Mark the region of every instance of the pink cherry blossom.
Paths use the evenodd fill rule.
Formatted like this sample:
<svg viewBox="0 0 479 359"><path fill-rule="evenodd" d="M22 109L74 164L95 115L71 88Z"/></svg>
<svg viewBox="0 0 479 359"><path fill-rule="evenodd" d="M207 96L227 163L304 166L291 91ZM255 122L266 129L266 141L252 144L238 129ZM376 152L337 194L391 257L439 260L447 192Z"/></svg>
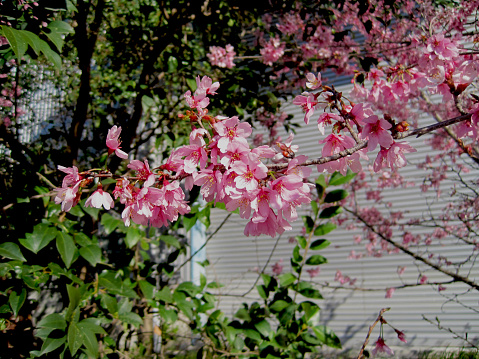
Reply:
<svg viewBox="0 0 479 359"><path fill-rule="evenodd" d="M250 218L252 210L251 203L256 196L259 190L254 190L256 191L252 191L232 193L229 197L230 198L226 204L226 209L231 212L239 208L239 213L241 218L248 219Z"/></svg>
<svg viewBox="0 0 479 359"><path fill-rule="evenodd" d="M184 171L190 174L196 171L197 166L199 165L201 169L205 167L208 160L208 156L206 151L202 146L194 145L187 145L178 149L177 153L182 156L186 156L184 160Z"/></svg>
<svg viewBox="0 0 479 359"><path fill-rule="evenodd" d="M322 156L325 157L333 155L338 153L348 148L353 147L355 143L353 139L347 136L343 135L337 135L333 133L329 135L323 140L320 140L319 143L324 143L322 151ZM341 158L335 161L331 161L317 166L318 172L322 172L326 170L331 173L338 171L345 175L347 171L348 164L353 166L352 170L356 169L356 170L360 169L359 157L359 153L355 153L349 156Z"/></svg>
<svg viewBox="0 0 479 359"><path fill-rule="evenodd" d="M120 198L120 203L124 204L131 200L133 197L133 190L138 188L131 185L130 184L129 180L125 178L120 178L122 179L118 179L114 190L113 193L114 198L116 199Z"/></svg>
<svg viewBox="0 0 479 359"><path fill-rule="evenodd" d="M315 110L315 108L318 104L318 102L316 98L313 94L306 92L305 92L301 95L299 95L294 98L293 103L295 105L301 106L303 110L304 113L305 111L305 116L304 120L306 124L309 124L309 120L311 116L312 116Z"/></svg>
<svg viewBox="0 0 479 359"><path fill-rule="evenodd" d="M200 192L205 200L208 202L214 201L215 195L221 191L220 184L222 180L222 174L218 167L219 166L211 165L206 169L202 170L201 172L197 174L194 180L194 184L201 187Z"/></svg>
<svg viewBox="0 0 479 359"><path fill-rule="evenodd" d="M312 269L308 269L306 270L308 273L311 279L318 276L320 272L320 268L319 266L317 267Z"/></svg>
<svg viewBox="0 0 479 359"><path fill-rule="evenodd" d="M207 95L213 95L217 94L216 91L219 87L220 86L219 82L213 82L211 78L207 76L203 76L200 81L200 76L197 76L196 80L197 88L195 92L199 94L203 93Z"/></svg>
<svg viewBox="0 0 479 359"><path fill-rule="evenodd" d="M362 120L365 124L362 131L361 136L362 139L368 139L368 151L372 151L376 148L378 144L385 148L389 148L392 143L393 143L393 139L391 135L387 130L393 126L387 121L382 119L375 115L366 118Z"/></svg>
<svg viewBox="0 0 479 359"><path fill-rule="evenodd" d="M444 34L440 33L435 35L428 40L427 49L431 54L435 54L440 60L449 60L457 56L458 56L458 50L455 44L449 39L444 37Z"/></svg>
<svg viewBox="0 0 479 359"><path fill-rule="evenodd" d="M203 110L209 105L210 101L210 100L206 95L205 93L201 93L193 95L192 95L190 90L188 90L183 96L190 107L190 108L195 109L202 114L206 111Z"/></svg>
<svg viewBox="0 0 479 359"><path fill-rule="evenodd" d="M277 61L284 55L284 51L286 44L281 42L278 36L274 37L276 38L271 38L264 46L260 51L262 56L264 64L271 66Z"/></svg>
<svg viewBox="0 0 479 359"><path fill-rule="evenodd" d="M394 354L393 350L386 345L384 339L381 337L379 337L375 344L375 346L372 350L372 354L375 356L379 353L383 353L387 355L394 355Z"/></svg>
<svg viewBox="0 0 479 359"><path fill-rule="evenodd" d="M99 184L97 190L87 199L85 203L85 207L88 207L101 208L102 206L107 210L114 207L114 202L111 196L108 192L103 191L101 184Z"/></svg>
<svg viewBox="0 0 479 359"><path fill-rule="evenodd" d="M407 343L406 337L404 332L399 330L395 329L396 334L398 335L398 339L403 342L406 343Z"/></svg>
<svg viewBox="0 0 479 359"><path fill-rule="evenodd" d="M119 157L123 159L127 159L128 158L128 154L123 151L122 151L120 146L121 142L119 137L121 132L121 127L117 127L115 124L108 132L107 138L106 140L106 144L109 149L109 154L113 153L113 152Z"/></svg>
<svg viewBox="0 0 479 359"><path fill-rule="evenodd" d="M144 162L142 162L138 160L132 160L130 163L127 167L136 171L137 171L137 176L138 176L140 180L145 181L143 185L146 187L152 186L154 184L155 180L155 176L152 171L151 171L147 160L145 158Z"/></svg>
<svg viewBox="0 0 479 359"><path fill-rule="evenodd" d="M237 173L238 176L235 179L236 187L240 189L244 188L249 191L256 189L258 186L258 180L263 179L267 176L267 168L254 154L250 153L248 156L248 161L245 163L237 161L231 167L233 171Z"/></svg>
<svg viewBox="0 0 479 359"><path fill-rule="evenodd" d="M233 61L236 54L232 45L229 44L224 48L217 46L210 46L209 49L210 52L206 55L212 65L224 68L231 68L235 66Z"/></svg>
<svg viewBox="0 0 479 359"><path fill-rule="evenodd" d="M325 112L320 115L317 121L318 125L318 129L323 136L325 133L325 125L330 125L334 122L343 122L343 120L339 115L332 113Z"/></svg>
<svg viewBox="0 0 479 359"><path fill-rule="evenodd" d="M393 295L396 289L394 288L387 288L385 298L392 298Z"/></svg>
<svg viewBox="0 0 479 359"><path fill-rule="evenodd" d="M304 166L300 166L308 160L308 156L304 155L299 155L290 161L286 170L285 174L294 174L302 178L307 178L311 175L312 171L311 167Z"/></svg>
<svg viewBox="0 0 479 359"><path fill-rule="evenodd" d="M270 201L273 208L280 209L284 207L284 205L295 200L300 197L300 193L297 190L303 187L303 179L296 175L288 175L278 178L271 182L270 186L272 191L269 195Z"/></svg>
<svg viewBox="0 0 479 359"><path fill-rule="evenodd" d="M80 201L80 193L77 191L79 190L81 181L79 181L71 187L54 188L54 191L57 192L56 196L54 200L57 205L61 203L61 207L62 211L67 212Z"/></svg>
<svg viewBox="0 0 479 359"><path fill-rule="evenodd" d="M416 152L417 151L406 142L398 143L400 142L394 142L392 146L389 149L381 148L375 161L373 167L374 171L377 172L386 166L394 170L398 168L404 167L407 163L405 158L404 153Z"/></svg>
<svg viewBox="0 0 479 359"><path fill-rule="evenodd" d="M272 272L276 275L280 275L282 272L284 268L283 261L283 259L280 259L279 261L272 265Z"/></svg>
<svg viewBox="0 0 479 359"><path fill-rule="evenodd" d="M252 131L251 125L245 122L240 122L237 116L232 117L215 123L214 127L218 135L218 140L217 147L224 153L233 148L233 143L237 143L242 144L249 147L246 138L251 135Z"/></svg>
<svg viewBox="0 0 479 359"><path fill-rule="evenodd" d="M64 177L62 184L62 187L66 187L74 185L83 179L83 176L79 175L78 168L75 166L70 167L66 167L59 165L58 164L58 169L63 172L68 174Z"/></svg>
<svg viewBox="0 0 479 359"><path fill-rule="evenodd" d="M307 79L306 86L307 87L313 90L318 88L321 87L322 83L321 78L321 73L318 73L317 77L312 73L307 73L306 76Z"/></svg>

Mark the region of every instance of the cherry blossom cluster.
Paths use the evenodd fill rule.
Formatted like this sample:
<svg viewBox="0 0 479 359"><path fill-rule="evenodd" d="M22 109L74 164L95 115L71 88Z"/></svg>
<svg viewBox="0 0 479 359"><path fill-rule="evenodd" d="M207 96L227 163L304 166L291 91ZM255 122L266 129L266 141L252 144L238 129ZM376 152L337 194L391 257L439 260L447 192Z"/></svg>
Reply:
<svg viewBox="0 0 479 359"><path fill-rule="evenodd" d="M218 46L209 46L209 52L207 56L212 65L224 68L231 68L235 66L233 61L236 54L232 45L228 44L225 48Z"/></svg>
<svg viewBox="0 0 479 359"><path fill-rule="evenodd" d="M359 172L362 168L360 159L368 159L367 152L371 152L380 146L380 150L374 163L374 170L377 172L386 166L393 170L405 166L406 162L404 154L417 151L406 142L397 142L393 139L393 135L398 132L404 132L408 126L401 123L398 126L390 116L378 117L367 103L354 103L345 98L333 88L328 86L322 86L321 74L316 75L308 73L306 86L313 90L320 89L317 93L305 92L295 97L293 104L300 106L305 113L304 121L307 125L316 110L323 110L317 118L318 131L323 135L325 134L325 126L332 125L333 132L318 142L324 145L322 151L322 157L331 156L352 148L364 141L367 146L358 149L347 156L342 157L337 160L318 165L318 172L326 171L330 173L337 171L346 174L348 167L354 172Z"/></svg>
<svg viewBox="0 0 479 359"><path fill-rule="evenodd" d="M131 160L127 167L134 172L134 176L116 176L104 170L91 170L80 173L75 166L68 168L59 165L59 170L66 173L61 188L57 189L56 203L61 203L63 211L68 211L80 201L82 190L98 178L113 177L118 179L112 195L104 190L101 182L97 182L97 188L87 199L85 206L109 209L114 207L113 197L125 205L121 216L125 224L135 223L157 227L165 226L178 219L178 215L188 213L190 208L185 200L185 194L179 181L185 179L185 188L189 190L195 185L201 187L200 193L207 202L222 202L230 212L238 209L241 217L249 220L244 231L246 236L265 234L272 236L291 229L290 222L298 218L297 207L311 201L310 185L306 180L312 169L300 166L307 160L307 156L294 156L299 147L292 144L293 134L283 143L277 142L273 147L264 145L251 149L247 139L252 133L251 125L234 117L213 116L208 115L209 96L216 94L219 84L206 77L197 78L197 89L193 94L188 90L183 96L190 109L180 118L191 121L192 129L188 144L173 151L165 163L151 170L148 161ZM113 126L109 131L106 141L109 154L115 154L124 160L129 156L122 151L120 137L121 127ZM273 171L266 163L267 159L273 164L283 164Z"/></svg>

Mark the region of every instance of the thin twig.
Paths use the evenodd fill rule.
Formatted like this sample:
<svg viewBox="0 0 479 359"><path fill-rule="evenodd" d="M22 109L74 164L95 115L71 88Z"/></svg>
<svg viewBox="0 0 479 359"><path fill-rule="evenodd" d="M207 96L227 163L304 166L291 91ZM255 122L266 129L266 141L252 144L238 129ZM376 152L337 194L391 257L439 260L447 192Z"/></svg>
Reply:
<svg viewBox="0 0 479 359"><path fill-rule="evenodd" d="M414 253L409 249L394 241L375 229L373 225L370 224L363 218L357 213L348 209L344 207L346 211L352 214L357 218L364 224L373 232L378 235L382 239L415 259L452 278L458 282L462 282L479 291L479 284L468 278L453 272L447 270L425 258L419 255Z"/></svg>
<svg viewBox="0 0 479 359"><path fill-rule="evenodd" d="M173 276L185 265L192 260L193 257L202 250L213 237L222 227L230 217L232 214L232 212L226 216L222 222L210 236L206 239L205 243L197 250L192 254L190 255L188 259L183 262L174 272L172 276Z"/></svg>
<svg viewBox="0 0 479 359"><path fill-rule="evenodd" d="M377 324L378 323L383 320L382 315L387 311L391 309L389 308L382 308L378 316L374 323L370 326L365 340L362 346L358 356L357 359L362 359L363 357L363 353L369 341L370 336L374 328Z"/></svg>

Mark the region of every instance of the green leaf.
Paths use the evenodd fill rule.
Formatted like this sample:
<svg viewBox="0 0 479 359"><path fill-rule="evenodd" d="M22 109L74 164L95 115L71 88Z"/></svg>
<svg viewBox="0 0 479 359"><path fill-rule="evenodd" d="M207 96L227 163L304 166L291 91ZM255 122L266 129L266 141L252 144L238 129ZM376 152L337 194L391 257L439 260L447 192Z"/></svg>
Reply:
<svg viewBox="0 0 479 359"><path fill-rule="evenodd" d="M311 206L314 216L315 217L316 217L319 211L318 203L314 200L312 201L311 202Z"/></svg>
<svg viewBox="0 0 479 359"><path fill-rule="evenodd" d="M84 203L85 205L86 200L81 200L80 203L81 208L85 213L89 214L92 218L96 220L98 219L98 215L100 211L100 209L93 207L85 207ZM110 217L112 216L108 214ZM103 214L106 215L107 213ZM108 232L107 234L109 234Z"/></svg>
<svg viewBox="0 0 479 359"><path fill-rule="evenodd" d="M24 262L26 260L22 254L20 249L18 245L14 243L10 242L8 242L0 244L0 256L10 259Z"/></svg>
<svg viewBox="0 0 479 359"><path fill-rule="evenodd" d="M178 238L175 237L171 235L161 235L160 237L160 241L162 241L169 245L174 247L178 249L181 248L181 245L178 239Z"/></svg>
<svg viewBox="0 0 479 359"><path fill-rule="evenodd" d="M327 186L325 178L323 174L322 174L316 179L315 183L318 196L319 199L321 199Z"/></svg>
<svg viewBox="0 0 479 359"><path fill-rule="evenodd" d="M278 300L276 301L270 305L269 306L270 310L277 312L279 312L283 310L288 307L291 303L289 303L283 300Z"/></svg>
<svg viewBox="0 0 479 359"><path fill-rule="evenodd" d="M101 298L101 305L108 310L110 314L114 314L118 313L118 303L117 299L105 293L102 293Z"/></svg>
<svg viewBox="0 0 479 359"><path fill-rule="evenodd" d="M256 341L261 341L262 339L262 338L259 332L253 329L244 329L244 335L247 337L252 339Z"/></svg>
<svg viewBox="0 0 479 359"><path fill-rule="evenodd" d="M323 341L309 333L303 333L301 336L301 337L306 343L317 346L323 344Z"/></svg>
<svg viewBox="0 0 479 359"><path fill-rule="evenodd" d="M117 219L113 217L108 213L104 213L102 216L101 220L101 224L102 224L105 230L106 234L110 234L123 222L119 219Z"/></svg>
<svg viewBox="0 0 479 359"><path fill-rule="evenodd" d="M310 247L311 250L320 250L325 248L329 246L332 243L328 240L324 239L318 239L313 242Z"/></svg>
<svg viewBox="0 0 479 359"><path fill-rule="evenodd" d="M78 256L78 251L73 240L71 236L63 232L57 231L56 238L56 243L58 251L66 267L69 268L74 261L75 261Z"/></svg>
<svg viewBox="0 0 479 359"><path fill-rule="evenodd" d="M44 46L44 40L40 39L37 35L29 31L23 30L23 36L24 38L37 55L39 55L41 51Z"/></svg>
<svg viewBox="0 0 479 359"><path fill-rule="evenodd" d="M306 288L299 291L299 293L305 297L315 299L321 299L323 298L319 291L317 289L311 288Z"/></svg>
<svg viewBox="0 0 479 359"><path fill-rule="evenodd" d="M107 332L98 324L100 320L93 318L86 318L79 322L78 323L78 328L82 331L90 331L95 334L98 334L107 335Z"/></svg>
<svg viewBox="0 0 479 359"><path fill-rule="evenodd" d="M305 237L303 236L297 236L295 237L299 245L302 249L305 249L307 244L307 241Z"/></svg>
<svg viewBox="0 0 479 359"><path fill-rule="evenodd" d="M182 291L186 293L190 296L193 297L195 296L201 291L199 287L193 283L191 282L186 281L179 284L175 290L176 291Z"/></svg>
<svg viewBox="0 0 479 359"><path fill-rule="evenodd" d="M326 208L320 213L319 218L320 218L324 219L331 218L343 212L343 210L341 206L332 206Z"/></svg>
<svg viewBox="0 0 479 359"><path fill-rule="evenodd" d="M268 337L272 332L271 326L270 325L268 321L264 320L254 324L255 327L263 336Z"/></svg>
<svg viewBox="0 0 479 359"><path fill-rule="evenodd" d="M339 339L333 331L327 327L323 325L319 325L314 327L313 326L313 330L319 340L323 343L330 347L334 348L341 349L341 344Z"/></svg>
<svg viewBox="0 0 479 359"><path fill-rule="evenodd" d="M104 271L99 277L99 285L106 288L111 294L117 294L132 298L136 298L138 297L134 290L132 289L130 284L126 280L122 282L120 278L117 278L115 273L110 271Z"/></svg>
<svg viewBox="0 0 479 359"><path fill-rule="evenodd" d="M252 318L251 317L247 308L242 308L238 309L234 316L239 319L242 320L247 321L251 321Z"/></svg>
<svg viewBox="0 0 479 359"><path fill-rule="evenodd" d="M133 248L138 242L141 239L142 235L139 229L135 226L130 226L127 230L127 232L125 238L125 244L126 244L128 248Z"/></svg>
<svg viewBox="0 0 479 359"><path fill-rule="evenodd" d="M291 258L293 262L299 263L301 262L303 258L300 254L300 249L298 245L297 244L293 250L293 254L292 258Z"/></svg>
<svg viewBox="0 0 479 359"><path fill-rule="evenodd" d="M324 257L320 255L313 255L307 259L306 262L307 265L320 265L326 263L327 263L327 259Z"/></svg>
<svg viewBox="0 0 479 359"><path fill-rule="evenodd" d="M142 319L138 314L131 312L126 312L124 313L120 313L119 315L119 319L138 328L139 327L143 324L143 320Z"/></svg>
<svg viewBox="0 0 479 359"><path fill-rule="evenodd" d="M305 321L306 322L307 322L320 311L320 310L319 306L315 303L309 301L305 301L300 304L302 309L304 312L305 313L303 317Z"/></svg>
<svg viewBox="0 0 479 359"><path fill-rule="evenodd" d="M329 181L329 185L341 185L346 183L352 180L357 174L348 169L346 176L341 175L339 172L334 172Z"/></svg>
<svg viewBox="0 0 479 359"><path fill-rule="evenodd" d="M71 322L68 329L68 346L71 354L74 356L78 350L82 345L83 341L83 337L82 333L77 326L75 322Z"/></svg>
<svg viewBox="0 0 479 359"><path fill-rule="evenodd" d="M279 279L281 287L286 287L290 285L295 282L296 278L292 273L285 273L281 275L280 274Z"/></svg>
<svg viewBox="0 0 479 359"><path fill-rule="evenodd" d="M101 250L99 246L95 244L94 244L84 247L80 248L79 252L81 256L85 259L94 267L99 263L101 262Z"/></svg>
<svg viewBox="0 0 479 359"><path fill-rule="evenodd" d="M54 329L65 330L67 324L65 319L62 315L57 313L53 313L43 318L42 319L37 325L38 327L43 328L50 328Z"/></svg>
<svg viewBox="0 0 479 359"><path fill-rule="evenodd" d="M66 336L65 336L61 338L52 338L48 337L44 342L41 349L41 355L51 352L63 345L66 341Z"/></svg>
<svg viewBox="0 0 479 359"><path fill-rule="evenodd" d="M156 290L156 287L150 283L145 280L140 280L138 283L142 292L144 295L146 299L151 300L153 299L155 288Z"/></svg>
<svg viewBox="0 0 479 359"><path fill-rule="evenodd" d="M96 335L91 331L83 329L82 333L83 339L83 343L87 351L88 356L93 358L97 358L98 356L98 342L96 338Z"/></svg>
<svg viewBox="0 0 479 359"><path fill-rule="evenodd" d="M51 21L48 25L47 28L58 33L67 34L74 34L75 32L74 28L68 23L64 21L58 20L53 20L55 21Z"/></svg>
<svg viewBox="0 0 479 359"><path fill-rule="evenodd" d="M193 214L194 213L187 213L189 214L185 214L182 219L183 223L183 227L184 226L186 231L189 231L196 223L198 219L198 215L197 213Z"/></svg>
<svg viewBox="0 0 479 359"><path fill-rule="evenodd" d="M25 301L26 297L26 290L24 287L19 295L14 291L11 292L9 298L9 302L10 306L12 309L15 317L17 316L19 311L23 305Z"/></svg>
<svg viewBox="0 0 479 359"><path fill-rule="evenodd" d="M314 224L314 220L309 216L302 216L303 221L306 231L306 233L310 233L312 231Z"/></svg>
<svg viewBox="0 0 479 359"><path fill-rule="evenodd" d="M177 320L178 316L177 312L173 309L167 309L164 307L160 307L159 310L159 314L162 319L171 324L175 323Z"/></svg>
<svg viewBox="0 0 479 359"><path fill-rule="evenodd" d="M168 67L168 72L172 73L176 71L178 66L178 61L175 56L170 56L168 59L167 63Z"/></svg>
<svg viewBox="0 0 479 359"><path fill-rule="evenodd" d="M269 292L264 285L257 285L256 287L259 295L260 295L261 298L266 300L268 297Z"/></svg>
<svg viewBox="0 0 479 359"><path fill-rule="evenodd" d="M27 50L28 46L27 41L23 34L23 30L17 30L7 26L2 25L4 26L0 26L2 30L3 34L6 38L15 54L19 63L21 60Z"/></svg>
<svg viewBox="0 0 479 359"><path fill-rule="evenodd" d="M332 223L328 222L329 223L322 224L317 227L314 232L314 235L318 236L322 236L329 233L335 229L336 229L336 225Z"/></svg>
<svg viewBox="0 0 479 359"><path fill-rule="evenodd" d="M145 111L145 112L150 108L156 105L154 99L146 95L143 95L141 99L142 107L143 111Z"/></svg>
<svg viewBox="0 0 479 359"><path fill-rule="evenodd" d="M195 91L197 86L196 81L195 79L187 78L186 80L187 84L191 91Z"/></svg>
<svg viewBox="0 0 479 359"><path fill-rule="evenodd" d="M329 203L340 201L348 197L349 193L345 190L341 189L337 190L334 190L326 194L324 201L324 202Z"/></svg>
<svg viewBox="0 0 479 359"><path fill-rule="evenodd" d="M48 24L47 28L51 31L49 32L45 32L45 34L52 42L55 45L59 52L61 52L64 42L63 35L67 33L74 33L73 28L67 23L63 21L53 21Z"/></svg>
<svg viewBox="0 0 479 359"><path fill-rule="evenodd" d="M67 291L69 299L69 304L67 310L66 317L67 321L71 321L71 317L74 311L78 306L80 302L81 298L81 292L79 288L67 284Z"/></svg>
<svg viewBox="0 0 479 359"><path fill-rule="evenodd" d="M211 209L210 206L208 206L203 209L203 210L199 212L198 217L199 221L205 225L206 229L209 228L210 224L211 224L210 217L210 213Z"/></svg>
<svg viewBox="0 0 479 359"><path fill-rule="evenodd" d="M170 290L168 287L164 287L164 288L155 294L155 299L163 301L166 303L171 303L173 302L173 298Z"/></svg>
<svg viewBox="0 0 479 359"><path fill-rule="evenodd" d="M75 242L76 243L82 247L84 247L89 246L93 244L93 241L85 234L81 232L82 233L74 233L73 238ZM75 208L79 208L77 205L76 207L72 207Z"/></svg>

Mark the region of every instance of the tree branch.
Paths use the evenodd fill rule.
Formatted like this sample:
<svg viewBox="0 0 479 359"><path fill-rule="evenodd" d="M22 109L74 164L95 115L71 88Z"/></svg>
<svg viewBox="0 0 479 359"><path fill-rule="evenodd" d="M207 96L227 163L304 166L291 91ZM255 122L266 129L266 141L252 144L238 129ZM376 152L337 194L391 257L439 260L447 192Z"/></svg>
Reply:
<svg viewBox="0 0 479 359"><path fill-rule="evenodd" d="M348 209L344 207L345 210L353 215L363 223L369 229L379 236L382 239L392 245L406 254L434 269L452 278L458 282L462 282L466 284L472 288L479 291L479 284L473 281L468 278L447 270L434 263L427 259L411 251L407 248L387 237L375 229L373 225L370 224L357 213Z"/></svg>

